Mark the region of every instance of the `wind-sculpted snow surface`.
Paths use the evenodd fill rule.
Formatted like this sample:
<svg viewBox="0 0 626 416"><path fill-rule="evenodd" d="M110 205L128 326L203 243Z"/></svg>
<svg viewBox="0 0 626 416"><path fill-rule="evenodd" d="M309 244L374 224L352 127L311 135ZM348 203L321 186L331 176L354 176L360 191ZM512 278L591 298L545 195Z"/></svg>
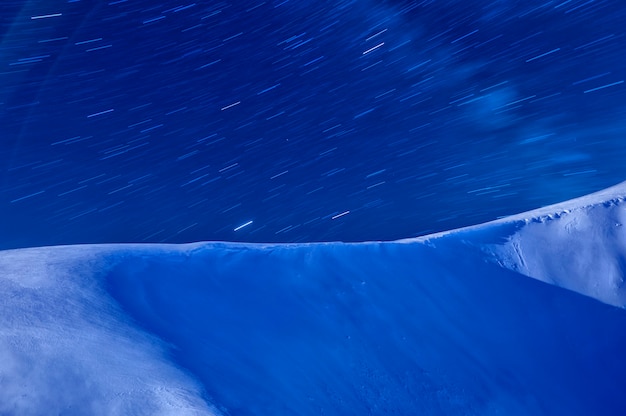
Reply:
<svg viewBox="0 0 626 416"><path fill-rule="evenodd" d="M624 232L621 223L626 186L622 186L569 203L462 230L400 242L349 244L260 245L217 243L160 246L145 245L66 246L0 252L0 414L68 414L399 415L626 415L626 359L626 310L611 305L623 305Z"/></svg>
<svg viewBox="0 0 626 416"><path fill-rule="evenodd" d="M484 224L406 241L435 241L443 237L461 241L472 246L479 246L485 254L504 267L545 282L569 289L619 307L626 307L626 289L624 282L626 275L626 209L624 205L626 194L626 182L584 197Z"/></svg>

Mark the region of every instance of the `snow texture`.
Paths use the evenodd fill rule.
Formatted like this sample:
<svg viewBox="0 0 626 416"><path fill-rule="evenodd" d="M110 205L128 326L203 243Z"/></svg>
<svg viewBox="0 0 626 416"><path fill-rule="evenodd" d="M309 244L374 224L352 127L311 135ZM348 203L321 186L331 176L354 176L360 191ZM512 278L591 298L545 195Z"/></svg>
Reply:
<svg viewBox="0 0 626 416"><path fill-rule="evenodd" d="M626 273L626 232L623 227L626 222L626 209L623 204L626 193L626 182L584 197L495 221L485 224L419 238L412 241L433 241L443 236L452 235L479 244L487 255L492 254L499 264L506 268L551 284L572 290L622 308L626 306L626 292L623 286ZM514 228L513 232L503 231Z"/></svg>
<svg viewBox="0 0 626 416"><path fill-rule="evenodd" d="M138 245L62 246L5 251L0 253L0 414L70 414L377 415L385 414L464 415L626 415L626 370L625 297L623 289L625 244L624 226L626 182L597 194L481 225L425 237L392 242L271 245L210 242L184 245Z"/></svg>

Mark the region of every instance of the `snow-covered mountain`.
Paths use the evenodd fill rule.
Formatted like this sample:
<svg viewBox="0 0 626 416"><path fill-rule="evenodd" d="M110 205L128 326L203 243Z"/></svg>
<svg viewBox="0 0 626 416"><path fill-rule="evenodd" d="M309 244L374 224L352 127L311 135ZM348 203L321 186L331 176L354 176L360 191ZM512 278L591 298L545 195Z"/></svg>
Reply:
<svg viewBox="0 0 626 416"><path fill-rule="evenodd" d="M371 415L391 414L464 415L626 415L626 360L626 317L623 281L625 270L625 183L583 198L469 228L396 242L336 243L276 245L213 242L182 245L98 245L44 247L0 252L0 414L78 414Z"/></svg>

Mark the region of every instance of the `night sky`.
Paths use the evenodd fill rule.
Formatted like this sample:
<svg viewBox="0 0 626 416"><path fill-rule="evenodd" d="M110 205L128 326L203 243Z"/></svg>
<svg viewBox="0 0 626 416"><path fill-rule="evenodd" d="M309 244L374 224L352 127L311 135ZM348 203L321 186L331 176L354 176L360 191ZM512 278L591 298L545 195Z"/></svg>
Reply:
<svg viewBox="0 0 626 416"><path fill-rule="evenodd" d="M626 179L626 3L622 0L441 0L401 1L363 0L191 1L117 0L107 1L1 0L0 13L0 248L76 243L228 241L273 242L394 240L474 224L589 193Z"/></svg>

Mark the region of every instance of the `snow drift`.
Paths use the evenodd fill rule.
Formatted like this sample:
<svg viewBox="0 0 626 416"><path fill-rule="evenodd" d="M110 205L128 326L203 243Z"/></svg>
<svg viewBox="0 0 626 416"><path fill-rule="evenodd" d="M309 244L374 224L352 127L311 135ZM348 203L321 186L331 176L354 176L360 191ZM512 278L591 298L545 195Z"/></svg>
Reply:
<svg viewBox="0 0 626 416"><path fill-rule="evenodd" d="M626 359L626 311L623 285L625 258L625 183L581 199L473 227L399 242L339 243L283 245L200 243L185 245L131 245L63 246L0 252L0 414L87 414L362 415L371 414L486 415L626 415Z"/></svg>

